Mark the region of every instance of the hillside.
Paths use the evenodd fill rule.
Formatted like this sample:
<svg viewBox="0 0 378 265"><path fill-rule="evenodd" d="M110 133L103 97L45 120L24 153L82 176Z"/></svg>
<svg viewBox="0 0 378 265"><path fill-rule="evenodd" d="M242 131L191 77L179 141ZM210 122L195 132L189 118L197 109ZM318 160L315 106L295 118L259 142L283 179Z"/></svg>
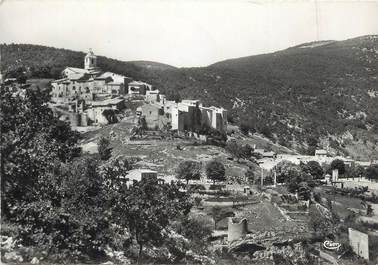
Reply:
<svg viewBox="0 0 378 265"><path fill-rule="evenodd" d="M150 69L153 70L170 70L177 69L176 67L166 64L150 61L130 61L130 63L132 63L137 66L144 68Z"/></svg>
<svg viewBox="0 0 378 265"><path fill-rule="evenodd" d="M157 88L165 92L170 98L179 97L200 98L206 103L225 107L230 110L230 121L240 125L246 130L261 133L284 146L292 147L303 153L312 152L315 146L325 147L329 145L334 151L362 159L373 158L378 155L375 149L378 141L378 36L366 36L343 41L330 41L307 43L273 53L227 60L206 67L196 68L176 68L149 62L124 62L103 57L98 58L101 68L123 74L152 83ZM84 53L33 45L2 45L2 70L8 70L26 66L31 77L56 77L65 65L80 67Z"/></svg>
<svg viewBox="0 0 378 265"><path fill-rule="evenodd" d="M26 71L29 77L36 78L59 78L61 72L66 66L79 67L79 68L83 67L83 59L86 53L64 49L60 49L38 45L22 44L3 44L0 45L2 57L1 68L2 71L11 75L18 71ZM135 61L125 62L101 56L99 55L98 64L102 69L130 76L136 79L144 79L150 75L152 70L158 70L175 69L175 67L169 65L156 62L146 61Z"/></svg>

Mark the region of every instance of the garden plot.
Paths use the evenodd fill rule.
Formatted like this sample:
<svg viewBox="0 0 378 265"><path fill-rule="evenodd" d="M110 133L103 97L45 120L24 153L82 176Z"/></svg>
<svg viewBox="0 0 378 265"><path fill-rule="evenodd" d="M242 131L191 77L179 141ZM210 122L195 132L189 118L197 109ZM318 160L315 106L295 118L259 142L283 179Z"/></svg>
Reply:
<svg viewBox="0 0 378 265"><path fill-rule="evenodd" d="M294 231L301 232L305 232L307 229L307 223L300 224L297 222L291 221L287 221L285 217L281 213L278 208L268 201L262 201L261 203L248 205L240 209L240 211L235 212L236 216L240 218L247 218L248 222L248 226L249 230L254 231L262 231L260 232L269 231L286 231L290 233Z"/></svg>

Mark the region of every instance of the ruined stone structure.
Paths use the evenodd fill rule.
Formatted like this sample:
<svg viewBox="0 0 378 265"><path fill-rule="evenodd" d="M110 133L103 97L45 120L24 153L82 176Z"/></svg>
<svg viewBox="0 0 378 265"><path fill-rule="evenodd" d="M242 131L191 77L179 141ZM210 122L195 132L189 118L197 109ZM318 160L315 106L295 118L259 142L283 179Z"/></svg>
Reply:
<svg viewBox="0 0 378 265"><path fill-rule="evenodd" d="M349 238L349 243L355 253L359 256L367 260L369 260L369 238L368 234L349 228L348 230Z"/></svg>
<svg viewBox="0 0 378 265"><path fill-rule="evenodd" d="M228 242L231 242L237 240L243 239L246 237L248 230L248 223L246 218L244 218L238 222L232 217L229 217L228 220Z"/></svg>

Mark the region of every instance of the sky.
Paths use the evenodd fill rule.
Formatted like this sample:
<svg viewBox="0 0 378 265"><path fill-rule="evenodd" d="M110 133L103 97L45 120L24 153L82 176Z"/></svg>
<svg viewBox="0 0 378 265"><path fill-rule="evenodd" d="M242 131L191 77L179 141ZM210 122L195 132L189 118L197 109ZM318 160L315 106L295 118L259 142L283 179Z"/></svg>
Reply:
<svg viewBox="0 0 378 265"><path fill-rule="evenodd" d="M257 0L49 0L0 0L0 43L24 43L44 45L86 52L90 47L97 54L125 61L136 60L144 60L155 61L181 67L205 66L222 60L239 57L272 52L303 43L320 40L341 40L369 34L378 34L378 1L346 0L323 1L319 0L274 0L267 1Z"/></svg>

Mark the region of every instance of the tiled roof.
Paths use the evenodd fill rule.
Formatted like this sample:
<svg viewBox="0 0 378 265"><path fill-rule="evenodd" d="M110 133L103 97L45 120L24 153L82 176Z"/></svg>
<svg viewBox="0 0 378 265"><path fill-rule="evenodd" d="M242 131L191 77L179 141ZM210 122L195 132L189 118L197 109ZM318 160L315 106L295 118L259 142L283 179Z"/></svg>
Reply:
<svg viewBox="0 0 378 265"><path fill-rule="evenodd" d="M94 101L92 102L92 106L103 106L114 105L118 104L123 101L125 100L121 98L114 98L112 99L108 99L100 101Z"/></svg>
<svg viewBox="0 0 378 265"><path fill-rule="evenodd" d="M64 71L69 70L75 73L82 73L80 74L88 73L88 71L89 70L80 68L72 67L66 67L64 70Z"/></svg>

